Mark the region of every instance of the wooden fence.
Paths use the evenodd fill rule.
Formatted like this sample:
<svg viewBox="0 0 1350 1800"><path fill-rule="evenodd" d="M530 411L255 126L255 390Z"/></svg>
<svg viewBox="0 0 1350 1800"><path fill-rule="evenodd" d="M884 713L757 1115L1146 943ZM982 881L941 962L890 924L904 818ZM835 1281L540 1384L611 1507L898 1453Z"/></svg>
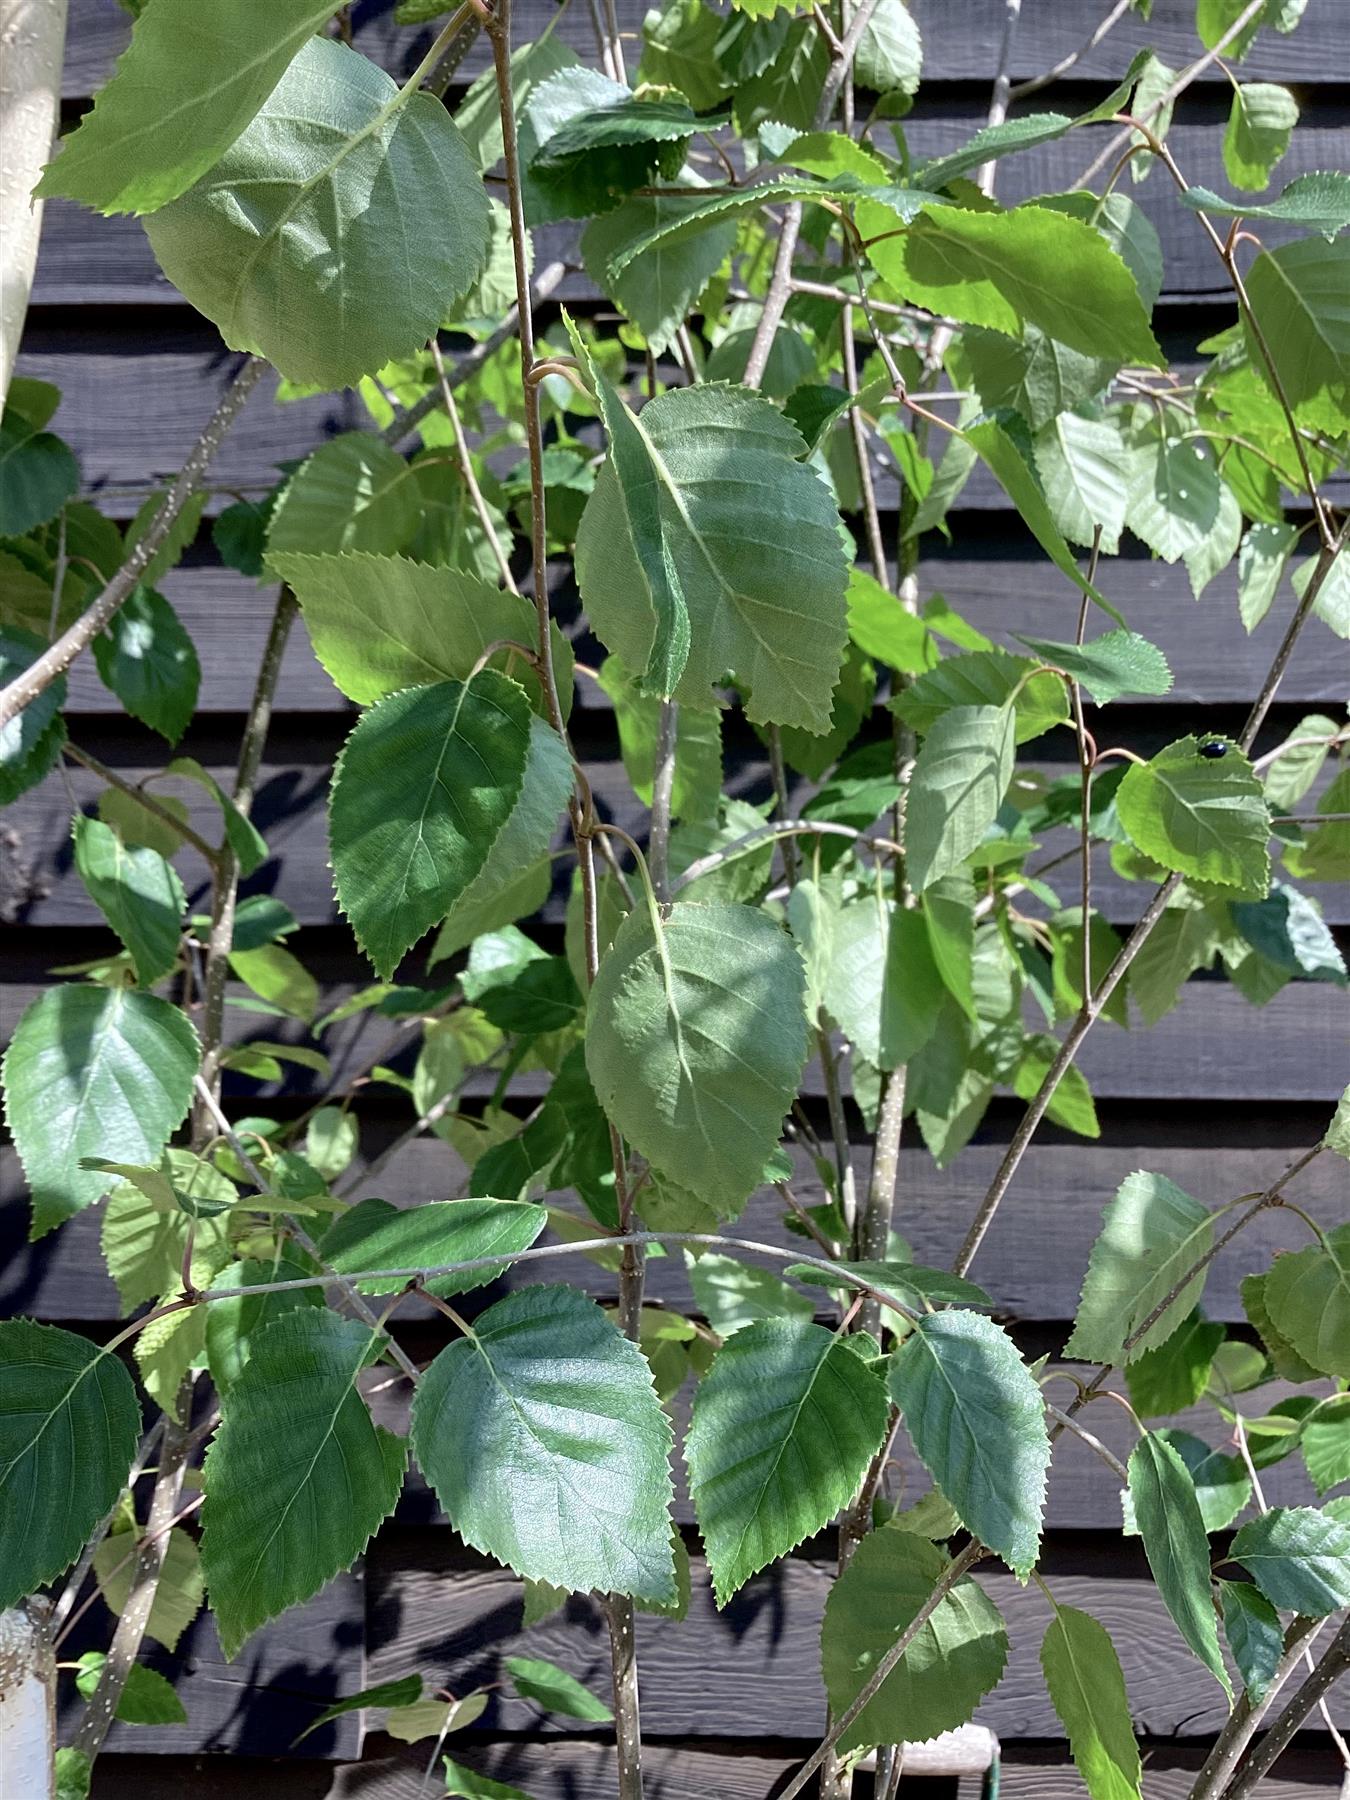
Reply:
<svg viewBox="0 0 1350 1800"><path fill-rule="evenodd" d="M105 1800L414 1800L425 1759L345 1718L289 1748L298 1731L334 1696L413 1669L460 1692L491 1678L519 1641L603 1689L608 1656L600 1615L580 1600L521 1639L519 1583L461 1546L417 1480L363 1565L253 1640L229 1665L204 1619L160 1665L177 1678L190 1723L173 1729L115 1729L94 1781ZM976 1269L1027 1350L1059 1351L1103 1204L1130 1169L1154 1166L1211 1203L1261 1185L1316 1136L1344 1080L1344 998L1326 985L1292 983L1258 1015L1225 983L1194 980L1174 1014L1145 1036L1101 1029L1083 1056L1104 1129L1093 1146L1042 1131ZM65 397L56 425L80 454L86 486L120 519L181 462L237 361L159 274L135 219L102 219L50 202L20 371L58 383ZM816 1645L832 1550L827 1533L716 1614L695 1557L695 1598L687 1622L640 1621L649 1792L663 1800L768 1800L824 1724ZM1098 1615L1119 1645L1155 1800L1179 1800L1221 1720L1219 1689L1183 1652L1132 1541L1119 1538L1119 1496L1108 1471L1075 1440L1065 1440L1050 1488L1046 1565L1060 1595ZM296 632L288 654L255 812L273 852L247 889L277 893L301 919L306 956L335 998L368 978L336 916L324 851L325 780L352 713ZM1283 622L1272 618L1249 640L1234 630L1231 570L1195 605L1182 570L1126 554L1104 583L1136 628L1166 646L1177 682L1164 701L1115 710L1121 738L1144 750L1190 730L1234 730L1256 690ZM0 1023L8 1030L52 966L90 955L106 934L70 867L69 791L57 776L10 807L0 824ZM935 540L919 569L921 593L941 590L981 629L1062 635L1063 602L997 488L977 475L962 494L952 549ZM201 709L184 748L224 777L263 643L272 595L219 565L206 530L166 586L203 663ZM89 1213L31 1249L17 1163L1 1149L8 1202L0 1207L0 1316L24 1312L98 1335L118 1316ZM979 1715L1003 1740L1005 1797L1045 1800L1082 1794L1037 1667L1044 1599L998 1574L985 1578L1011 1627L1010 1673ZM1243 72L1295 85L1304 116L1280 175L1350 164L1350 0L1314 0L1294 37L1265 35ZM1003 0L912 0L926 44L926 81L907 135L919 155L950 149L984 121ZM610 1753L591 1729L536 1724L521 1704L497 1701L455 1749L462 1759L545 1800L611 1794ZM996 1102L972 1148L944 1175L911 1148L902 1156L900 1223L921 1262L950 1258L1019 1111ZM1142 192L1167 254L1159 333L1177 359L1230 317L1221 270L1192 218L1157 177ZM212 472L221 489L270 484L277 461L303 453L320 434L364 423L350 398L330 396L279 407L262 391L252 399ZM1155 0L1148 25L1132 13L1046 102L1072 111L1147 43L1176 67L1194 53L1194 0ZM129 777L162 759L145 732L123 719L86 660L71 673L72 737ZM84 107L127 39L128 18L114 0L73 0L64 81L67 112ZM1039 73L1084 40L1100 0L1028 0L1012 53L1014 80ZM1309 708L1344 701L1346 666L1325 633L1306 635L1266 729L1272 744ZM1231 90L1217 68L1188 95L1171 141L1191 180L1222 187L1219 144ZM630 825L612 719L584 686L573 728L600 804ZM1294 1236L1276 1210L1216 1262L1206 1303L1215 1317L1240 1321L1239 1279ZM452 1193L462 1172L445 1144L410 1143L382 1173L378 1191L413 1202ZM1322 1734L1306 1732L1263 1792L1282 1800L1330 1795L1340 1766ZM999 178L1007 200L1070 185L1083 149L1064 140L1010 160ZM357 8L358 44L402 75L427 40L391 27L387 3ZM333 1036L337 1072L400 1053L398 1031L363 1018ZM1299 1197L1327 1222L1347 1214L1344 1186L1323 1159ZM728 745L733 791L762 795L768 771L748 734ZM406 1122L376 1101L362 1108L362 1154L371 1160ZM242 1081L233 1101L284 1115L306 1105L302 1085L278 1095ZM1097 902L1118 925L1136 916L1141 889L1104 878ZM689 1307L682 1267L674 1258L652 1264L651 1291ZM1266 1478L1271 1502L1300 1503L1309 1493L1288 1462ZM408 1323L409 1351L429 1357L442 1341L434 1314ZM752 1236L778 1237L776 1206L761 1196L746 1218ZM576 4L557 29L591 55L589 13ZM519 37L535 34L551 10L547 0L521 0ZM559 296L583 312L598 299L582 276L568 276ZM539 233L537 265L569 249L565 226ZM1350 925L1350 892L1323 893L1333 927ZM1124 1415L1107 1408L1100 1430L1123 1453ZM955 1782L913 1780L904 1795L954 1795ZM623 29L638 32L643 0L618 0ZM1069 739L1047 740L1046 763L1072 766ZM556 941L562 905L553 902L541 929ZM395 1424L407 1397L383 1396ZM93 788L72 769L77 803Z"/></svg>

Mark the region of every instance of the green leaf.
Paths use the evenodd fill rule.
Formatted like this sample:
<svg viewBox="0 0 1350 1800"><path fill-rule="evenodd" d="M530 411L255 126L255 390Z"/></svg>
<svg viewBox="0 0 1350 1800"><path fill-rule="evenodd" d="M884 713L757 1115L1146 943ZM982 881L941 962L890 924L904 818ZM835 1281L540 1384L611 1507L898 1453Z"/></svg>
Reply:
<svg viewBox="0 0 1350 1800"><path fill-rule="evenodd" d="M1212 1596L1208 1541L1191 1477L1177 1452L1151 1432L1140 1439L1129 1459L1129 1490L1148 1561L1162 1597L1183 1638L1232 1699L1231 1685L1220 1651Z"/></svg>
<svg viewBox="0 0 1350 1800"><path fill-rule="evenodd" d="M1048 673L1036 674L1033 660L992 649L944 658L936 667L918 675L894 701L893 711L920 734L929 732L937 718L954 708L981 706L1001 709L1015 695L1015 742L1027 742L1068 719L1069 709L1064 684L1057 676Z"/></svg>
<svg viewBox="0 0 1350 1800"><path fill-rule="evenodd" d="M382 978L389 978L408 949L447 912L474 880L516 805L527 762L530 742L530 712L524 690L495 671L482 669L467 682L449 681L388 696L366 711L347 740L335 770L329 808L331 854L339 905L351 920L358 942Z"/></svg>
<svg viewBox="0 0 1350 1800"><path fill-rule="evenodd" d="M703 0L674 0L661 11L649 10L642 21L643 49L637 82L672 86L687 96L696 112L713 108L730 90L731 84L715 59L717 42L724 22Z"/></svg>
<svg viewBox="0 0 1350 1800"><path fill-rule="evenodd" d="M1134 279L1122 261L1093 228L1074 217L1032 204L1006 212L967 211L953 206L926 205L906 231L890 237L896 219L882 203L867 200L856 207L859 230L876 240L868 248L873 267L905 298L958 320L1017 336L1028 323L1084 354L1156 367L1166 366Z"/></svg>
<svg viewBox="0 0 1350 1800"><path fill-rule="evenodd" d="M428 1738L438 1738L466 1728L477 1720L487 1708L489 1693L479 1690L450 1703L440 1699L430 1699L391 1709L387 1715L384 1728L389 1735L407 1743L415 1743Z"/></svg>
<svg viewBox="0 0 1350 1800"><path fill-rule="evenodd" d="M1253 1488L1241 1457L1213 1450L1204 1440L1177 1428L1161 1427L1154 1434L1178 1455L1191 1477L1206 1533L1227 1529L1252 1499ZM1121 1496L1125 1536L1139 1535L1132 1498L1127 1489Z"/></svg>
<svg viewBox="0 0 1350 1800"><path fill-rule="evenodd" d="M58 156L47 166L36 193L71 198L104 213L150 213L178 197L219 160L255 117L300 49L324 23L331 8L305 0L222 0L204 13L192 0L157 0L153 10L138 15L130 43L91 111L62 143Z"/></svg>
<svg viewBox="0 0 1350 1800"><path fill-rule="evenodd" d="M304 1151L305 1157L327 1182L335 1181L349 1167L359 1147L359 1127L357 1119L350 1113L335 1105L323 1105L307 1121Z"/></svg>
<svg viewBox="0 0 1350 1800"><path fill-rule="evenodd" d="M504 1259L495 1266L437 1278L427 1283L432 1292L445 1296L467 1291L495 1280L510 1266L509 1254L527 1248L536 1240L548 1219L544 1207L508 1200L467 1199L426 1203L401 1210L380 1199L366 1199L336 1220L320 1243L323 1261L343 1275L373 1269L429 1269L438 1265L500 1255ZM369 1294L395 1293L406 1284L407 1276L362 1281L359 1290Z"/></svg>
<svg viewBox="0 0 1350 1800"><path fill-rule="evenodd" d="M615 198L644 185L673 182L683 166L688 141L699 123L682 94L635 95L627 87L587 68L568 68L533 87L520 115L520 154L527 178L524 187L526 222L531 225L603 212L615 203Z"/></svg>
<svg viewBox="0 0 1350 1800"><path fill-rule="evenodd" d="M1350 1604L1350 1527L1309 1507L1275 1508L1245 1525L1234 1538L1230 1554L1248 1570L1260 1590L1275 1607L1318 1618Z"/></svg>
<svg viewBox="0 0 1350 1800"><path fill-rule="evenodd" d="M917 91L922 70L923 53L919 27L904 0L880 0L860 37L854 59L854 73L859 83L880 95L897 93L910 97Z"/></svg>
<svg viewBox="0 0 1350 1800"><path fill-rule="evenodd" d="M204 1583L196 1541L189 1533L175 1526L166 1539L164 1556L146 1628L147 1635L171 1651L200 1611L204 1598ZM94 1552L93 1569L105 1602L115 1615L124 1612L132 1590L134 1554L139 1534L133 1529L111 1532Z"/></svg>
<svg viewBox="0 0 1350 1800"><path fill-rule="evenodd" d="M55 517L77 492L80 479L79 466L69 447L54 434L37 430L10 406L0 419L0 537L20 537Z"/></svg>
<svg viewBox="0 0 1350 1800"><path fill-rule="evenodd" d="M252 1354L256 1342L274 1321L294 1310L322 1305L324 1295L320 1287L212 1300L206 1308L205 1350L211 1378L220 1394L226 1395L237 1381ZM291 1256L277 1254L264 1259L245 1259L220 1268L211 1283L213 1288L249 1288L313 1276L318 1270L309 1258L299 1259L299 1252Z"/></svg>
<svg viewBox="0 0 1350 1800"><path fill-rule="evenodd" d="M1315 900L1284 883L1276 882L1265 900L1231 903L1230 914L1239 934L1261 957L1289 974L1346 985L1346 969L1338 947Z"/></svg>
<svg viewBox="0 0 1350 1800"><path fill-rule="evenodd" d="M292 1749L315 1731L340 1716L367 1708L408 1706L418 1701L422 1692L422 1678L418 1673L375 1685L340 1699L324 1709L292 1742Z"/></svg>
<svg viewBox="0 0 1350 1800"><path fill-rule="evenodd" d="M1098 530L1101 534L1101 549L1108 554L1116 553L1126 511L1127 450L1119 427L1114 418L1090 418L1066 409L1039 431L1033 442L1033 456L1053 519L1065 537L1073 543L1090 547Z"/></svg>
<svg viewBox="0 0 1350 1800"><path fill-rule="evenodd" d="M1237 189L1248 192L1262 191L1268 186L1272 170L1288 150L1291 134L1300 114L1297 102L1288 88L1267 83L1235 84L1229 119L1223 142L1223 161L1228 180Z"/></svg>
<svg viewBox="0 0 1350 1800"><path fill-rule="evenodd" d="M141 585L151 588L178 565L198 534L208 493L203 487L190 494L172 521L164 538L152 555L141 576ZM142 502L123 535L123 554L128 553L139 544L157 518L170 493L167 486L151 491Z"/></svg>
<svg viewBox="0 0 1350 1800"><path fill-rule="evenodd" d="M887 1407L883 1386L848 1341L806 1319L779 1319L751 1323L722 1345L696 1393L686 1448L692 1496L710 1566L717 1604L723 1607L746 1580L828 1523L849 1502L886 1433Z"/></svg>
<svg viewBox="0 0 1350 1800"><path fill-rule="evenodd" d="M1320 1496L1333 1487L1350 1480L1350 1396L1340 1394L1325 1400L1305 1419L1300 1437L1300 1449L1311 1480Z"/></svg>
<svg viewBox="0 0 1350 1800"><path fill-rule="evenodd" d="M59 714L68 693L64 675L59 675L21 712L0 729L0 805L8 805L43 779L57 762L66 739L66 726ZM26 630L9 628L0 630L0 683L6 684L30 667L46 647L45 640Z"/></svg>
<svg viewBox="0 0 1350 1800"><path fill-rule="evenodd" d="M252 1344L250 1358L224 1401L222 1422L206 1458L202 1563L222 1645L231 1659L255 1628L309 1598L355 1560L396 1502L403 1480L406 1450L403 1440L373 1425L355 1382L381 1339L378 1330L308 1306L278 1317Z"/></svg>
<svg viewBox="0 0 1350 1800"><path fill-rule="evenodd" d="M313 573L327 580L338 580L339 572L329 559L343 552L390 553L404 546L418 523L419 498L413 472L405 459L368 432L346 432L324 442L303 462L278 497L267 536L267 560L282 554L325 558L324 567ZM352 602L342 593L335 603L342 621ZM396 618L405 612L405 604L396 596ZM378 637L371 648L380 649Z"/></svg>
<svg viewBox="0 0 1350 1800"><path fill-rule="evenodd" d="M81 1751L69 1747L58 1749L55 1754L54 1771L56 1786L56 1800L89 1800L92 1766L90 1759Z"/></svg>
<svg viewBox="0 0 1350 1800"><path fill-rule="evenodd" d="M589 223L581 239L581 256L592 281L612 298L643 333L655 355L665 351L706 286L736 245L735 220L714 221L704 227L627 259L620 274L611 273L612 260L635 240L655 235L697 213L701 205L695 188L691 199L672 194L633 196Z"/></svg>
<svg viewBox="0 0 1350 1800"><path fill-rule="evenodd" d="M932 955L946 989L972 1021L977 1015L973 983L974 923L975 894L972 880L964 871L957 871L931 884L922 896L921 909L928 931Z"/></svg>
<svg viewBox="0 0 1350 1800"><path fill-rule="evenodd" d="M504 155L498 97L493 69L490 65L472 84L453 117L480 170L492 168ZM517 46L510 57L510 81L517 119L523 116L525 104L534 88L561 70L579 66L575 52L549 31L535 41Z"/></svg>
<svg viewBox="0 0 1350 1800"><path fill-rule="evenodd" d="M459 1796L466 1800L531 1800L523 1791L508 1784L496 1781L447 1757L442 1758L445 1771L447 1796Z"/></svg>
<svg viewBox="0 0 1350 1800"><path fill-rule="evenodd" d="M130 954L140 986L148 987L169 973L177 963L186 901L182 883L173 867L153 849L127 847L109 825L84 815L77 815L74 826L75 864L86 889Z"/></svg>
<svg viewBox="0 0 1350 1800"><path fill-rule="evenodd" d="M1337 553L1313 600L1312 610L1339 638L1350 639L1350 554L1343 549ZM1300 600L1305 596L1320 559L1310 557L1291 573L1291 585Z"/></svg>
<svg viewBox="0 0 1350 1800"><path fill-rule="evenodd" d="M1224 745L1224 754L1217 757L1202 750L1201 741L1191 735L1168 746L1146 763L1132 763L1115 795L1115 804L1121 823L1138 849L1167 868L1260 896L1265 894L1271 877L1268 844L1271 823L1261 783L1244 754L1227 740L1204 740Z"/></svg>
<svg viewBox="0 0 1350 1800"><path fill-rule="evenodd" d="M101 680L131 714L174 744L183 735L196 707L201 673L195 647L169 602L150 587L138 586L93 643L94 658Z"/></svg>
<svg viewBox="0 0 1350 1800"><path fill-rule="evenodd" d="M1090 1088L1081 1071L1071 1066L1062 1075L1048 1103L1047 1116L1051 1121L1086 1137L1095 1138L1101 1133ZM1039 1092L1059 1053L1060 1045L1055 1038L1046 1034L1033 1034L1024 1040L1012 1077L1013 1091L1023 1100L1031 1102Z"/></svg>
<svg viewBox="0 0 1350 1800"><path fill-rule="evenodd" d="M533 649L537 628L531 603L463 571L414 562L400 556L347 551L341 554L301 554L278 548L278 528L274 528L267 565L296 592L316 655L338 688L358 704L367 705L410 687L468 678L492 643L515 643ZM524 658L501 649L484 666L507 671L526 689L536 710L545 710L539 678ZM566 716L572 695L572 652L561 632L553 625L551 635L556 676ZM378 441L358 436L334 441L378 446ZM300 529L281 532L285 538L302 535ZM285 505L299 492L293 481ZM307 515L302 530L308 536L310 527Z"/></svg>
<svg viewBox="0 0 1350 1800"><path fill-rule="evenodd" d="M789 1318L808 1322L815 1312L814 1303L772 1272L710 1251L696 1256L686 1251L688 1278L698 1307L717 1336L727 1339L752 1323Z"/></svg>
<svg viewBox="0 0 1350 1800"><path fill-rule="evenodd" d="M225 839L237 860L241 878L254 873L268 855L266 842L245 814L226 793L214 776L193 757L179 755L166 766L164 774L192 781L209 794L221 810ZM124 830L119 819L114 821Z"/></svg>
<svg viewBox="0 0 1350 1800"><path fill-rule="evenodd" d="M1050 1451L1040 1390L1005 1332L982 1314L948 1310L922 1319L891 1360L890 1389L921 1459L970 1531L1001 1556L1023 1581L1037 1560Z"/></svg>
<svg viewBox="0 0 1350 1800"><path fill-rule="evenodd" d="M1171 691L1173 677L1163 652L1149 640L1129 630L1115 630L1081 645L1017 635L1037 655L1078 680L1099 706L1126 695L1161 696Z"/></svg>
<svg viewBox="0 0 1350 1800"><path fill-rule="evenodd" d="M827 180L810 175L787 174L748 186L709 193L706 198L681 200L680 211L669 213L611 253L607 268L611 282L621 277L632 263L660 247L665 253L685 239L703 232L708 226L772 205L794 201L819 202L857 195L859 185L856 177L847 173Z"/></svg>
<svg viewBox="0 0 1350 1800"><path fill-rule="evenodd" d="M675 1597L670 1527L669 1424L657 1400L646 1361L592 1300L570 1288L543 1286L526 1288L491 1307L475 1321L473 1333L450 1344L424 1373L414 1400L411 1431L414 1454L464 1541L527 1576L575 1591L594 1588L659 1601Z"/></svg>
<svg viewBox="0 0 1350 1800"><path fill-rule="evenodd" d="M676 903L658 931L642 909L627 916L602 960L588 1003L585 1061L598 1097L609 1119L654 1166L727 1213L735 1209L758 1184L798 1085L807 1052L803 967L791 940L766 915L753 908L726 904Z"/></svg>
<svg viewBox="0 0 1350 1800"><path fill-rule="evenodd" d="M1115 1648L1105 1628L1090 1614L1058 1604L1042 1643L1040 1657L1048 1693L1057 1714L1067 1732L1075 1764L1092 1800L1142 1800L1142 1768L1123 1675Z"/></svg>
<svg viewBox="0 0 1350 1800"><path fill-rule="evenodd" d="M722 756L720 716L690 709L679 712L676 723L675 768L670 805L674 819L705 819L716 814L722 786ZM659 701L640 692L636 679L617 656L607 657L599 670L599 684L613 703L624 767L636 795L646 806L651 806L660 712Z"/></svg>
<svg viewBox="0 0 1350 1800"><path fill-rule="evenodd" d="M1350 224L1350 174L1340 170L1307 172L1290 182L1276 200L1260 204L1226 200L1201 186L1192 186L1179 197L1192 209L1221 216L1280 221L1331 237Z"/></svg>
<svg viewBox="0 0 1350 1800"><path fill-rule="evenodd" d="M545 1711L563 1716L601 1723L610 1721L614 1716L611 1708L593 1694L577 1679L552 1663L541 1659L512 1656L504 1659L503 1665L521 1699L533 1701Z"/></svg>
<svg viewBox="0 0 1350 1800"><path fill-rule="evenodd" d="M1204 1319L1197 1309L1160 1345L1131 1359L1126 1372L1130 1401L1139 1417L1145 1419L1164 1417L1179 1413L1196 1404L1208 1385L1214 1356L1226 1337L1224 1325Z"/></svg>
<svg viewBox="0 0 1350 1800"><path fill-rule="evenodd" d="M0 1572L0 1609L8 1608L68 1568L119 1496L135 1453L141 1413L131 1378L121 1362L81 1336L24 1320L0 1321Z"/></svg>
<svg viewBox="0 0 1350 1800"><path fill-rule="evenodd" d="M262 580L266 574L263 560L269 527L279 493L275 490L260 501L244 498L224 509L212 523L211 533L213 542L224 564L255 580Z"/></svg>
<svg viewBox="0 0 1350 1800"><path fill-rule="evenodd" d="M188 1715L172 1685L164 1676L142 1665L132 1663L113 1716L121 1723L136 1725L170 1725L186 1723ZM86 1701L91 1700L102 1676L108 1658L105 1652L91 1651L82 1654L77 1661L76 1687Z"/></svg>
<svg viewBox="0 0 1350 1800"><path fill-rule="evenodd" d="M1190 906L1168 908L1129 967L1129 994L1146 1026L1155 1024L1175 1007L1183 983L1196 971L1210 966L1223 938L1224 932L1209 909Z"/></svg>
<svg viewBox="0 0 1350 1800"><path fill-rule="evenodd" d="M945 990L922 913L881 901L875 893L866 893L843 908L835 920L833 948L824 988L825 1005L860 1053L874 1066L888 1072L908 1062L932 1036L937 1026Z"/></svg>
<svg viewBox="0 0 1350 1800"><path fill-rule="evenodd" d="M1214 1230L1209 1210L1163 1176L1136 1170L1123 1181L1105 1212L1102 1228L1093 1247L1072 1334L1065 1355L1105 1363L1120 1362L1126 1341L1210 1247ZM1205 1270L1190 1280L1130 1353L1135 1357L1162 1344L1198 1304L1205 1286Z"/></svg>
<svg viewBox="0 0 1350 1800"><path fill-rule="evenodd" d="M1291 552L1298 539L1298 528L1292 524L1256 522L1250 525L1242 540L1238 554L1239 610L1243 625L1249 633L1264 619L1274 601Z"/></svg>
<svg viewBox="0 0 1350 1800"><path fill-rule="evenodd" d="M907 874L913 890L919 893L960 865L981 842L997 814L1012 775L1015 751L1015 713L1009 706L958 706L935 719L916 758L910 785L906 821Z"/></svg>
<svg viewBox="0 0 1350 1800"><path fill-rule="evenodd" d="M897 1666L839 1744L842 1751L932 1737L967 1722L981 1698L1002 1678L1009 1646L1003 1620L982 1589L967 1577L946 1593ZM899 1638L930 1597L950 1558L912 1530L881 1529L868 1533L828 1593L821 1636L822 1670L832 1712L837 1715L851 1704L883 1656Z"/></svg>
<svg viewBox="0 0 1350 1800"><path fill-rule="evenodd" d="M1249 1583L1223 1580L1219 1585L1226 1638L1243 1684L1252 1702L1259 1703L1268 1689L1284 1652L1283 1628L1278 1614L1258 1589Z"/></svg>
<svg viewBox="0 0 1350 1800"><path fill-rule="evenodd" d="M596 634L640 676L641 688L707 710L729 670L749 692L745 712L752 723L777 723L826 732L846 637L845 604L846 559L829 491L814 470L797 459L804 446L795 428L768 402L743 390L703 386L670 390L633 416L603 381L598 385L611 450L584 511L576 542L577 583ZM794 519L790 538L780 531L783 516Z"/></svg>
<svg viewBox="0 0 1350 1800"><path fill-rule="evenodd" d="M263 106L197 184L152 217L145 228L162 269L193 305L216 323L229 348L264 354L290 381L330 388L345 386L422 347L484 265L488 234L488 201L472 158L439 98L401 89L377 65L336 40L310 37L298 51ZM411 230L403 206L415 194L422 223Z"/></svg>
<svg viewBox="0 0 1350 1800"><path fill-rule="evenodd" d="M1257 256L1246 277L1248 296L1286 396L1300 423L1338 435L1345 433L1350 410L1350 242L1304 238ZM1259 351L1253 351L1253 362L1262 367Z"/></svg>
<svg viewBox="0 0 1350 1800"><path fill-rule="evenodd" d="M1137 414L1129 439L1125 520L1132 532L1168 563L1203 552L1220 519L1222 484L1209 442L1183 434L1185 421L1173 413L1160 418L1151 410Z"/></svg>
<svg viewBox="0 0 1350 1800"><path fill-rule="evenodd" d="M198 1037L186 1017L168 1002L139 991L84 985L51 987L29 1006L17 1025L3 1061L6 1117L32 1191L34 1239L100 1198L110 1186L105 1176L81 1167L83 1157L99 1155L130 1163L154 1164L187 1111L198 1064Z"/></svg>
<svg viewBox="0 0 1350 1800"><path fill-rule="evenodd" d="M1312 1246L1276 1258L1265 1278L1264 1301L1274 1326L1308 1364L1328 1375L1350 1379L1350 1226L1340 1226L1328 1235L1325 1246Z"/></svg>

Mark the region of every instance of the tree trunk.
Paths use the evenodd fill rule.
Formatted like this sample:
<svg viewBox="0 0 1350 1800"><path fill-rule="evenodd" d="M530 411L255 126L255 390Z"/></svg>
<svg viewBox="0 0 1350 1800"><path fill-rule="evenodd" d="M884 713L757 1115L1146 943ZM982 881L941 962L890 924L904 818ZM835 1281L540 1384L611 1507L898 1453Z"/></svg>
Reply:
<svg viewBox="0 0 1350 1800"><path fill-rule="evenodd" d="M22 1796L27 1800L53 1800L55 1789L55 1663L47 1629L48 1605L45 1600L32 1600L0 1614L0 1794Z"/></svg>
<svg viewBox="0 0 1350 1800"><path fill-rule="evenodd" d="M42 202L31 200L32 189L51 153L58 123L67 0L0 0L0 239L5 247L0 279L0 407L7 395L30 295L42 222Z"/></svg>

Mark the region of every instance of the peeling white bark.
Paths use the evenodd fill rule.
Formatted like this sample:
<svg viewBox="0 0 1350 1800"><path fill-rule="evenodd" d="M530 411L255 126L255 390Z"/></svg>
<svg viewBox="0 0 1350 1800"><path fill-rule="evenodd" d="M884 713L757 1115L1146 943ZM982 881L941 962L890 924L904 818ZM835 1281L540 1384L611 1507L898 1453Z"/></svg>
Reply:
<svg viewBox="0 0 1350 1800"><path fill-rule="evenodd" d="M67 15L67 0L0 0L0 407L7 394L30 295L42 222L42 203L31 199L32 190L51 152L59 117L60 83Z"/></svg>
<svg viewBox="0 0 1350 1800"><path fill-rule="evenodd" d="M35 1600L0 1614L0 1798L10 1800L53 1800L55 1789L55 1665L47 1628L48 1606L45 1601Z"/></svg>
<svg viewBox="0 0 1350 1800"><path fill-rule="evenodd" d="M998 1740L989 1728L973 1724L967 1724L926 1741L904 1745L903 1769L906 1777L919 1776L947 1777L981 1774L992 1765L998 1750ZM855 1764L860 1769L875 1769L877 1752L870 1752Z"/></svg>

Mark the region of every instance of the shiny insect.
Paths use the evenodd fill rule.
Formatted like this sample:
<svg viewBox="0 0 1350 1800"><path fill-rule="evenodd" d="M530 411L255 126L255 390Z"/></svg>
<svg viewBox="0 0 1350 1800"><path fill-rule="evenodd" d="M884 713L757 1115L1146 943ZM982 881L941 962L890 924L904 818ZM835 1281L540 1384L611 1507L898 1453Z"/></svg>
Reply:
<svg viewBox="0 0 1350 1800"><path fill-rule="evenodd" d="M1221 759L1228 753L1229 745L1222 740L1212 739L1200 743L1198 747L1199 754L1210 759Z"/></svg>

